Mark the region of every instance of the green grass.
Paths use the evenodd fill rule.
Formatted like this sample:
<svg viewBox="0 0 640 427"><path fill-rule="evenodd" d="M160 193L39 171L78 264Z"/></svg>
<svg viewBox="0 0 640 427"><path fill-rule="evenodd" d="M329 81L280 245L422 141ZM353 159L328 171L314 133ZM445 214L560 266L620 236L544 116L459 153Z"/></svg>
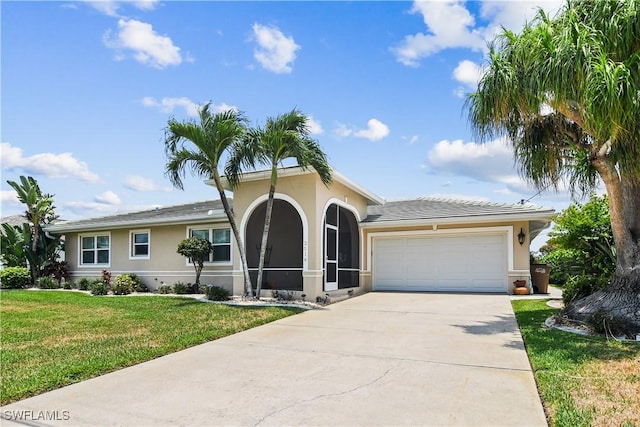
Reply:
<svg viewBox="0 0 640 427"><path fill-rule="evenodd" d="M554 329L546 329L543 325L544 321L558 311L546 305L547 300L514 300L512 302L533 370L550 426L569 426L573 427L606 425L625 426L640 426L640 345L633 343L625 343L603 337L583 336Z"/></svg>
<svg viewBox="0 0 640 427"><path fill-rule="evenodd" d="M106 297L93 297L83 293L64 291L16 291L0 291L0 372L1 376L0 403L5 404L148 360L198 344L216 339L300 312L302 309L277 307L248 308L206 303L187 298L154 296Z"/></svg>

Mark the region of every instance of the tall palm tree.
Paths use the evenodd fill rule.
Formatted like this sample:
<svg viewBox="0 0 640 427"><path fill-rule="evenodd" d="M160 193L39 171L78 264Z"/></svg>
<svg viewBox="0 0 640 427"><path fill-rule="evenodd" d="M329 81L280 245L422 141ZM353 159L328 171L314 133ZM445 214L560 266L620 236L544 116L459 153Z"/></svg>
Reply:
<svg viewBox="0 0 640 427"><path fill-rule="evenodd" d="M220 195L224 210L227 216L239 250L244 276L245 292L249 297L253 296L243 241L240 235L233 212L229 204L218 170L220 161L224 153L241 140L246 131L246 119L242 113L232 110L216 113L210 112L210 102L199 110L199 122L192 120L180 122L172 118L169 120L165 135L165 148L167 159L165 174L176 188L183 189L183 179L188 168L194 176L213 180Z"/></svg>
<svg viewBox="0 0 640 427"><path fill-rule="evenodd" d="M41 267L46 261L39 251L40 237L43 233L42 229L42 225L53 221L57 218L54 213L53 196L49 194L43 194L36 180L32 177L20 176L20 183L9 180L7 182L15 191L19 201L27 207L25 214L26 218L31 224L30 251L25 255L29 255L29 264L32 283L35 284L39 276Z"/></svg>
<svg viewBox="0 0 640 427"><path fill-rule="evenodd" d="M625 331L640 330L640 180L640 1L596 0L569 1L553 19L540 11L534 21L524 27L519 35L505 30L491 45L487 67L476 92L468 96L467 103L473 128L482 140L503 136L510 138L522 174L540 189L554 187L566 180L572 189L588 193L601 179L609 196L611 222L617 255L616 272L611 284L603 290L569 305L564 313L572 318L582 320L604 315L616 322Z"/></svg>
<svg viewBox="0 0 640 427"><path fill-rule="evenodd" d="M312 168L317 172L322 182L328 186L332 180L331 169L328 163L326 156L315 139L311 138L309 130L307 117L295 108L289 112L275 117L268 118L265 126L251 129L246 133L243 144L237 145L227 164L225 171L226 177L232 186L237 185L241 176L243 167L255 168L257 164L267 165L271 170L269 193L266 208L265 220L260 249L256 295L260 299L267 243L273 208L274 196L278 178L278 169L285 159L294 158L298 165L305 170Z"/></svg>

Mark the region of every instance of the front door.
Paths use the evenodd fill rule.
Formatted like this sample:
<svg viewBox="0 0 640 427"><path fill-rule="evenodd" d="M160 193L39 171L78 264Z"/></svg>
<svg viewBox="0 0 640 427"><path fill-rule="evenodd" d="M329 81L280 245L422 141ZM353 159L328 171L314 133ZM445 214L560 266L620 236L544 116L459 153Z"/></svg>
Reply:
<svg viewBox="0 0 640 427"><path fill-rule="evenodd" d="M337 227L326 223L325 230L325 246L324 250L325 256L325 291L338 290L338 284L337 280L338 274L338 241L337 237L338 231Z"/></svg>

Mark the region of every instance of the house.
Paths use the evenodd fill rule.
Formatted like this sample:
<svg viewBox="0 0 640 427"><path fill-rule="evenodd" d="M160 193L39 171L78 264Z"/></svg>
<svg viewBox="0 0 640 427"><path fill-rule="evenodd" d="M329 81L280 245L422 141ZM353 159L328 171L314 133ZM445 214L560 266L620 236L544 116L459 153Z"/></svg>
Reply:
<svg viewBox="0 0 640 427"><path fill-rule="evenodd" d="M289 166L280 170L266 255L263 288L294 291L311 299L327 294L334 296L371 291L430 291L512 293L514 280L529 280L529 242L548 226L554 213L552 209L520 204L512 205L425 198L387 202L335 171L332 184L326 188L314 171ZM179 281L188 282L194 279L193 268L185 258L176 253L177 243L188 236L199 236L212 241L213 251L201 277L202 282L220 285L239 295L245 290L238 250L220 201L216 200L104 217L60 223L47 227L48 232L65 234L67 258L74 278L98 276L103 268L115 274L135 272L150 289ZM246 248L248 264L255 284L270 174L269 170L245 173L242 181L233 191L233 208Z"/></svg>

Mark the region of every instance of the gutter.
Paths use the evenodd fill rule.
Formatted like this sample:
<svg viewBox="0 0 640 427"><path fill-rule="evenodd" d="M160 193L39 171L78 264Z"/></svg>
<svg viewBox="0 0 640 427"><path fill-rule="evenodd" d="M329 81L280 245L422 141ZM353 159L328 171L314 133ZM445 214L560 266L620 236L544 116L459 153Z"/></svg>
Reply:
<svg viewBox="0 0 640 427"><path fill-rule="evenodd" d="M551 210L544 213L531 213L525 214L521 213L477 216L471 217L467 216L451 217L440 217L409 220L386 220L359 223L360 227L364 229L377 228L394 228L404 226L421 226L430 225L434 226L456 224L490 223L510 221L539 221L550 222L555 211Z"/></svg>
<svg viewBox="0 0 640 427"><path fill-rule="evenodd" d="M103 223L87 224L75 224L71 223L65 224L57 224L45 228L45 232L56 233L61 233L77 231L107 230L114 229L130 228L140 226L185 224L200 223L204 221L219 222L228 221L226 214L220 214L210 215L207 214L195 217L179 217L144 219L129 221L120 221Z"/></svg>

